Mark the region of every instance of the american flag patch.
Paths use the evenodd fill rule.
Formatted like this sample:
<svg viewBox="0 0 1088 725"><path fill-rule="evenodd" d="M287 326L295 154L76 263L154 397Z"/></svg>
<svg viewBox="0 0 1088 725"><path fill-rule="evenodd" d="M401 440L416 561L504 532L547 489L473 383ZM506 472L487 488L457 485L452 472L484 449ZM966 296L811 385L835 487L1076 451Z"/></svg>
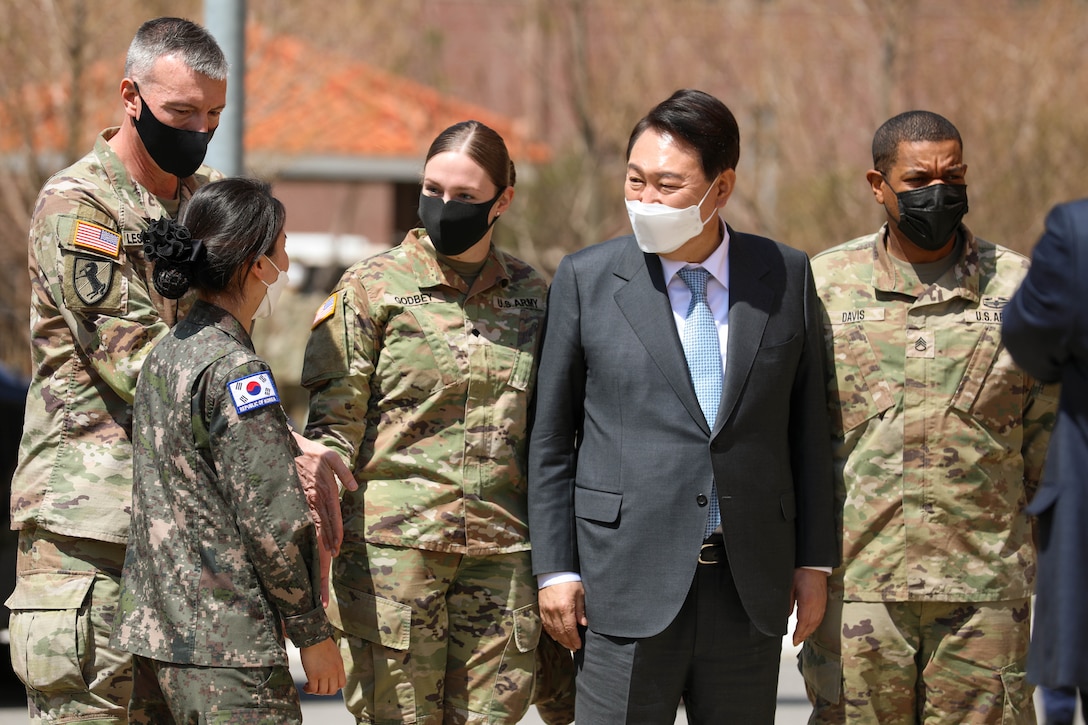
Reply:
<svg viewBox="0 0 1088 725"><path fill-rule="evenodd" d="M230 381L227 386L238 415L270 404L279 402L278 392L269 372L259 372L236 380Z"/></svg>
<svg viewBox="0 0 1088 725"><path fill-rule="evenodd" d="M338 292L333 292L323 303L317 311L311 326L311 330L320 323L334 314L338 297Z"/></svg>
<svg viewBox="0 0 1088 725"><path fill-rule="evenodd" d="M119 256L120 240L120 235L101 226L77 219L73 242L75 246L84 248L107 254L115 258Z"/></svg>

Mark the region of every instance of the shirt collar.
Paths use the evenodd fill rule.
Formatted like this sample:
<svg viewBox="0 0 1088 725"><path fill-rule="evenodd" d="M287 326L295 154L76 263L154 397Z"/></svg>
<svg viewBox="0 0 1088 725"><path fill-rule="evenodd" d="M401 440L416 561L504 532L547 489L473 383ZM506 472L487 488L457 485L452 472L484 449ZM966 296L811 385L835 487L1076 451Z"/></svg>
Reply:
<svg viewBox="0 0 1088 725"><path fill-rule="evenodd" d="M719 222L722 233L722 241L704 261L698 264L692 264L687 262L660 258L664 277L667 283L671 282L679 270L688 266L705 268L722 286L728 289L728 282L729 260L728 249L730 240L729 229L719 217Z"/></svg>

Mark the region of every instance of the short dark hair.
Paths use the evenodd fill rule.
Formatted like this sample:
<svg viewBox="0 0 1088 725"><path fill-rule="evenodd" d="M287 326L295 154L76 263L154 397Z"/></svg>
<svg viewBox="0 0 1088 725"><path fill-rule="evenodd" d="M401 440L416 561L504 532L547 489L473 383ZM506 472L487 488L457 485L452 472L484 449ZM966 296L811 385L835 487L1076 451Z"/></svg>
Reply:
<svg viewBox="0 0 1088 725"><path fill-rule="evenodd" d="M205 185L196 191L185 208L179 220L189 231L193 239L201 241L205 250L202 259L193 265L191 286L199 290L237 295L241 290L241 270L251 267L261 255L269 253L284 227L286 218L285 206L272 195L270 185L262 180L232 177Z"/></svg>
<svg viewBox="0 0 1088 725"><path fill-rule="evenodd" d="M735 169L739 159L739 130L735 117L726 105L716 98L702 91L683 89L675 92L667 99L656 106L636 124L631 134L627 149L628 160L635 142L647 130L652 129L660 133L669 135L692 149L699 155L705 176L712 179L727 169Z"/></svg>
<svg viewBox="0 0 1088 725"><path fill-rule="evenodd" d="M879 127L874 136L872 144L873 168L886 176L897 161L899 145L904 142L939 142L953 140L957 142L962 150L962 139L956 127L944 117L930 111L913 110L895 115Z"/></svg>
<svg viewBox="0 0 1088 725"><path fill-rule="evenodd" d="M503 138L495 131L477 120L467 120L448 127L435 138L427 152L425 163L437 154L447 152L460 152L465 154L484 170L494 185L501 191L507 187L513 187L516 181L516 171Z"/></svg>
<svg viewBox="0 0 1088 725"><path fill-rule="evenodd" d="M154 64L161 57L178 54L189 68L210 78L220 81L227 79L228 63L222 50L212 35L203 27L186 19L170 17L162 17L147 21L140 26L129 46L125 67L125 76L139 81L144 80Z"/></svg>

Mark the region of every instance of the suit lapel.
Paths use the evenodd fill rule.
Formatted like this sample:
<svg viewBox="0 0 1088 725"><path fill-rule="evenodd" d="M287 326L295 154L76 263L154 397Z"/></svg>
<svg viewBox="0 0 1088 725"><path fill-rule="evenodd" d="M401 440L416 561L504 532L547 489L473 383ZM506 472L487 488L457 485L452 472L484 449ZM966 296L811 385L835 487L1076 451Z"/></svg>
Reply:
<svg viewBox="0 0 1088 725"><path fill-rule="evenodd" d="M678 398L698 425L709 435L710 430L704 418L691 382L687 364L672 315L659 258L655 255L642 253L633 242L626 245L613 272L622 282L614 297L619 308L654 362L667 380Z"/></svg>
<svg viewBox="0 0 1088 725"><path fill-rule="evenodd" d="M731 416L749 375L767 323L773 292L763 279L769 270L767 264L753 252L754 245L745 244L745 235L737 233L730 229L729 258L729 329L722 398L713 435L718 433Z"/></svg>

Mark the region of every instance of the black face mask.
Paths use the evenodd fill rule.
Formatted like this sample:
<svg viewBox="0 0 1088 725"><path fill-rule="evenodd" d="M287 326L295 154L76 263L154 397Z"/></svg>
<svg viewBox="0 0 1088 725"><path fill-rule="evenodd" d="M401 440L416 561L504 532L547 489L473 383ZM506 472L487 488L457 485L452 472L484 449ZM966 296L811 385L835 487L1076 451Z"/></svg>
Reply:
<svg viewBox="0 0 1088 725"><path fill-rule="evenodd" d="M935 251L944 247L958 227L968 208L966 185L941 183L896 193L900 215L898 227L909 240L919 247L928 251Z"/></svg>
<svg viewBox="0 0 1088 725"><path fill-rule="evenodd" d="M419 216L436 250L446 256L457 256L479 242L499 217L489 223L488 217L492 208L502 194L501 190L492 200L480 203L471 203L454 200L445 203L441 197L430 196L421 193L418 210Z"/></svg>
<svg viewBox="0 0 1088 725"><path fill-rule="evenodd" d="M199 168L205 157L208 145L215 131L204 132L179 129L165 125L155 117L136 86L142 107L139 119L134 118L133 123L142 141L150 156L161 169L176 176L184 178L191 176Z"/></svg>

